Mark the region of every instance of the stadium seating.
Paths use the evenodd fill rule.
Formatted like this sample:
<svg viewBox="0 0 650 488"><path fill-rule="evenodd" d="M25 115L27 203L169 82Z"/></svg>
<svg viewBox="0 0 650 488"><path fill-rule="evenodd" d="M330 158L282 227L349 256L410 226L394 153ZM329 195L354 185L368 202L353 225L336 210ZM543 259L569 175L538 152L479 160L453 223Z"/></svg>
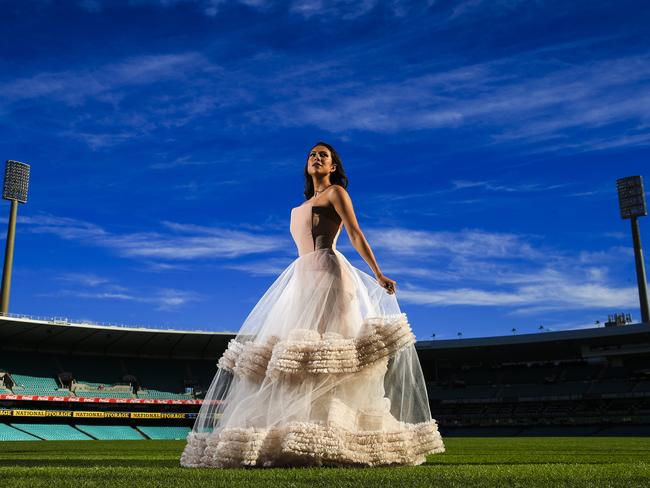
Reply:
<svg viewBox="0 0 650 488"><path fill-rule="evenodd" d="M503 384L532 383L542 383L547 378L555 378L562 370L556 366L544 366L536 365L534 366L511 368L512 367L502 368L500 381Z"/></svg>
<svg viewBox="0 0 650 488"><path fill-rule="evenodd" d="M570 414L572 410L575 405L570 402L562 401L564 402L551 403L547 403L545 407L544 412L545 416L552 417L562 417Z"/></svg>
<svg viewBox="0 0 650 488"><path fill-rule="evenodd" d="M53 378L36 376L32 376L14 373L10 375L16 384L14 388L41 390L58 390L58 385Z"/></svg>
<svg viewBox="0 0 650 488"><path fill-rule="evenodd" d="M121 382L123 371L123 366L120 359L107 357L100 360L95 360L79 356L74 356L60 356L60 362L65 371L71 372L77 382L89 384L95 383L97 385L102 384L106 385Z"/></svg>
<svg viewBox="0 0 650 488"><path fill-rule="evenodd" d="M42 424L20 423L12 423L11 426L29 433L39 438L47 440L91 440L93 438L66 424Z"/></svg>
<svg viewBox="0 0 650 488"><path fill-rule="evenodd" d="M33 376L49 376L48 372L51 372L51 376L54 377L55 373L59 371L55 356L46 354L38 354L26 356L26 355L18 352L4 351L0 357L0 367L11 374L12 372L15 373Z"/></svg>
<svg viewBox="0 0 650 488"><path fill-rule="evenodd" d="M600 377L601 380L616 379L627 379L632 377L632 369L625 367L617 367L611 366L605 369Z"/></svg>
<svg viewBox="0 0 650 488"><path fill-rule="evenodd" d="M504 386L501 396L526 398L529 397L544 397L581 395L586 391L588 384L584 382L565 382L567 383L549 384L524 384Z"/></svg>
<svg viewBox="0 0 650 488"><path fill-rule="evenodd" d="M528 427L523 429L519 434L525 436L565 436L569 435L582 436L592 435L599 430L599 426L536 426L534 427Z"/></svg>
<svg viewBox="0 0 650 488"><path fill-rule="evenodd" d="M12 389L0 388L0 393L12 394L114 398L189 399L194 399L194 395L180 392L184 389L186 372L181 362L152 359L124 358L104 358L100 361L81 356L44 354L34 357L27 358L19 353L3 352L0 362L0 368L7 372L16 384ZM142 388L137 396L131 391L111 387L120 384L125 373L136 375ZM66 388L61 388L56 378L63 370L72 373L74 380L72 388L73 392ZM196 366L197 372L204 373L203 368Z"/></svg>
<svg viewBox="0 0 650 488"><path fill-rule="evenodd" d="M650 426L646 425L620 425L618 426L607 426L603 428L598 431L598 435L625 436L623 435L642 436L650 436Z"/></svg>
<svg viewBox="0 0 650 488"><path fill-rule="evenodd" d="M475 417L479 418L483 416L484 407L482 403L467 403L459 405L459 409L461 413L469 418Z"/></svg>
<svg viewBox="0 0 650 488"><path fill-rule="evenodd" d="M630 382L618 381L610 381L612 382L596 383L592 384L591 388L590 393L596 393L605 395L612 394L625 393L631 390L634 384Z"/></svg>
<svg viewBox="0 0 650 488"><path fill-rule="evenodd" d="M186 363L188 373L188 377L194 378L197 383L203 386L207 390L213 380L217 370L216 365L216 361L207 364L204 362L187 360Z"/></svg>
<svg viewBox="0 0 650 488"><path fill-rule="evenodd" d="M448 392L448 398L469 399L489 399L494 398L499 390L498 387L491 386L468 386L464 388L453 389Z"/></svg>
<svg viewBox="0 0 650 488"><path fill-rule="evenodd" d="M587 342L573 338L565 342L545 341L522 344L520 339L508 339L494 349L488 340L484 348L419 348L433 418L438 418L443 435L453 432L471 435L551 435L555 432L579 435L598 435L603 427L609 427L602 433L630 435L650 417L650 358L646 352L637 354L632 347L619 349L617 341L592 336ZM7 384L11 384L10 378L17 383L15 389L0 388L0 392L62 396L138 399L193 399L206 392L215 376L217 354L204 360L186 359L184 345L167 359L156 350L151 356L146 351L155 341L121 351L116 336L111 351L90 352L82 349L84 341L75 341L73 346L61 348L59 353L40 353L38 341L32 351L3 351L0 355L0 372L7 372ZM167 405L147 401L121 402L77 403L22 399L4 401L3 407L16 409L77 410L128 412L166 412L183 414L169 418L144 415L137 420L112 417L96 418L73 418L35 417L4 416L0 425L0 438L63 439L71 438L98 439L185 439L200 405ZM187 385L196 386L198 395L182 393ZM647 339L632 342L621 336L618 343L634 345ZM136 428L123 425L133 421L145 424ZM10 424L11 420L36 423ZM198 352L187 357L205 357ZM67 425L46 424L42 422L59 422ZM61 381L72 390L60 388ZM104 342L92 335L99 346Z"/></svg>
<svg viewBox="0 0 650 488"><path fill-rule="evenodd" d="M525 416L540 416L544 408L544 404L540 402L532 401L534 402L522 402L517 404L514 411L514 415Z"/></svg>
<svg viewBox="0 0 650 488"><path fill-rule="evenodd" d="M101 398L132 398L135 396L131 393L123 392L114 392L102 390L98 390L82 391L76 390L74 395L78 397Z"/></svg>
<svg viewBox="0 0 650 488"><path fill-rule="evenodd" d="M102 440L141 440L145 438L140 432L128 426L95 425L83 425L79 424L74 427L97 439Z"/></svg>
<svg viewBox="0 0 650 488"><path fill-rule="evenodd" d="M152 389L139 389L136 395L140 398L163 399L191 399L194 397L190 394L182 393L173 393L165 391L161 391Z"/></svg>
<svg viewBox="0 0 650 488"><path fill-rule="evenodd" d="M6 424L0 423L0 441L12 441L35 440L39 440L39 438L33 436L25 432L16 429Z"/></svg>
<svg viewBox="0 0 650 488"><path fill-rule="evenodd" d="M473 368L473 369L464 370L455 375L456 379L462 378L463 383L467 385L483 385L488 384L490 380L494 378L494 374L491 371L482 369L477 369Z"/></svg>
<svg viewBox="0 0 650 488"><path fill-rule="evenodd" d="M450 428L445 432L445 436L472 436L470 437L479 436L516 436L521 429L520 427L513 427L506 426L502 427L462 427Z"/></svg>
<svg viewBox="0 0 650 488"><path fill-rule="evenodd" d="M511 404L495 403L491 404L490 403L486 404L485 403L484 414L485 416L494 414L495 416L507 415L511 414L514 408L515 407Z"/></svg>
<svg viewBox="0 0 650 488"><path fill-rule="evenodd" d="M635 411L638 399L630 398L611 398L606 406L606 412L609 414L613 414L626 415L630 413Z"/></svg>
<svg viewBox="0 0 650 488"><path fill-rule="evenodd" d="M149 359L125 358L124 362L128 372L136 376L139 380L141 387L162 391L171 392L182 390L184 383L184 369L177 363L163 360Z"/></svg>
<svg viewBox="0 0 650 488"><path fill-rule="evenodd" d="M593 365L585 363L575 363L569 364L563 367L563 371L560 379L564 381L576 381L596 379L604 367L600 365Z"/></svg>
<svg viewBox="0 0 650 488"><path fill-rule="evenodd" d="M138 431L139 430L151 439L165 440L166 439L186 439L187 435L191 429L188 427L173 427L151 426L137 426Z"/></svg>
<svg viewBox="0 0 650 488"><path fill-rule="evenodd" d="M634 388L635 393L636 392L650 392L650 380L642 380L644 381L639 381Z"/></svg>
<svg viewBox="0 0 650 488"><path fill-rule="evenodd" d="M34 395L45 395L70 396L69 390L65 389L60 389L55 379L50 377L34 376L23 374L9 373L15 384L12 389L15 394Z"/></svg>
<svg viewBox="0 0 650 488"><path fill-rule="evenodd" d="M601 403L587 402L581 402L576 405L574 410L574 414L580 416L587 416L591 415L595 416L599 416L603 413L601 409L602 405Z"/></svg>

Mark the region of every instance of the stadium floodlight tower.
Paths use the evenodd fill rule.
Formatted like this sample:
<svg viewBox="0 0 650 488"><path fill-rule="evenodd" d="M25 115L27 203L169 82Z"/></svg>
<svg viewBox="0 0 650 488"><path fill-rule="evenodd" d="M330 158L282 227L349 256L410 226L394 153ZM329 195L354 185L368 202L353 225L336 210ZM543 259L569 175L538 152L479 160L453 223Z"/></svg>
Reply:
<svg viewBox="0 0 650 488"><path fill-rule="evenodd" d="M4 264L2 280L2 287L0 295L0 313L4 314L8 314L8 308L14 245L17 210L18 202L26 203L29 179L30 165L21 162L12 160L7 160L5 169L4 186L2 198L11 201L10 217L8 225Z"/></svg>
<svg viewBox="0 0 650 488"><path fill-rule="evenodd" d="M634 249L636 266L636 270L642 322L646 323L650 323L650 312L648 303L647 286L640 234L637 218L641 216L647 216L647 211L642 176L632 176L623 178L617 180L617 184L620 212L622 219L630 219L631 223Z"/></svg>

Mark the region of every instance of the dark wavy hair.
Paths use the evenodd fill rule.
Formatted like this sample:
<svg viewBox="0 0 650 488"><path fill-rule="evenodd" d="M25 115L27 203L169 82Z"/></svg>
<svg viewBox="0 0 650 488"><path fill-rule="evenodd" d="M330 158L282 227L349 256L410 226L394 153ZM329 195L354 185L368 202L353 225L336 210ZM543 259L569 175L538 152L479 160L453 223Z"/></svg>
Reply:
<svg viewBox="0 0 650 488"><path fill-rule="evenodd" d="M327 147L331 153L332 163L336 165L336 168L334 172L330 174L330 182L333 184L337 184L347 189L348 184L348 180L340 157L338 153L330 144L320 141L313 145L310 149L307 155L307 159L304 170L305 180L304 194L306 200L310 199L314 194L313 180L311 176L308 172L309 155L314 147L321 145Z"/></svg>

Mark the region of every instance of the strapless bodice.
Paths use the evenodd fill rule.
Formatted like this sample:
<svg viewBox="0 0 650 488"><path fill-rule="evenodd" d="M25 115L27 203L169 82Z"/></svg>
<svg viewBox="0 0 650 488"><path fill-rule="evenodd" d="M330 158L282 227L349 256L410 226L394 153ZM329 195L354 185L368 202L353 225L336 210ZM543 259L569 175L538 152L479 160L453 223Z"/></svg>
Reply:
<svg viewBox="0 0 650 488"><path fill-rule="evenodd" d="M333 206L316 206L308 201L299 206L292 208L291 212L290 227L290 231L298 250L299 256L324 248L336 249L336 242L340 233L342 220L336 211Z"/></svg>

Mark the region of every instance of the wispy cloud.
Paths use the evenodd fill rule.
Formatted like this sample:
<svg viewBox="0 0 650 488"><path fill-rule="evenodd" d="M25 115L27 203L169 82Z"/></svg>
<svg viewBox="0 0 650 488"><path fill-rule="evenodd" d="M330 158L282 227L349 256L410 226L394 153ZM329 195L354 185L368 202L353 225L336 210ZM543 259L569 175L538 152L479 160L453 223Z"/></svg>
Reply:
<svg viewBox="0 0 650 488"><path fill-rule="evenodd" d="M44 103L57 105L56 118L44 116L48 130L57 130L59 135L84 142L92 149L106 148L141 138L157 131L171 130L185 125L196 118L236 103L241 99L235 92L244 95L236 84L221 83L223 70L198 52L177 53L134 56L92 67L71 68L63 71L45 72L0 83L0 113L8 114L31 102L40 109Z"/></svg>
<svg viewBox="0 0 650 488"><path fill-rule="evenodd" d="M68 272L64 273L58 274L54 278L60 281L73 283L89 287L95 287L108 284L110 280L104 277L91 273L79 273Z"/></svg>
<svg viewBox="0 0 650 488"><path fill-rule="evenodd" d="M381 268L394 279L398 279L398 298L407 303L440 307L455 306L500 307L513 315L529 315L551 311L624 308L636 307L636 288L623 285L612 278L612 269L620 267L625 259L630 259L629 249L616 246L598 251L564 251L538 243L539 239L532 236L472 230L449 232L430 232L393 228L389 229L372 229L366 233L377 252L386 256Z"/></svg>
<svg viewBox="0 0 650 488"><path fill-rule="evenodd" d="M417 130L474 127L486 136L483 145L542 142L549 149L601 149L623 145L644 145L649 143L646 131L635 133L637 125L647 123L650 112L650 98L641 87L650 85L650 59L646 53L625 57L594 60L586 65L528 59L524 53L512 57L395 80L370 83L366 79L357 83L331 84L324 88L301 87L302 98L293 98L255 112L256 119L274 118L289 126L310 124L335 133L356 130L386 133ZM595 137L593 131L621 123L626 124L615 140Z"/></svg>
<svg viewBox="0 0 650 488"><path fill-rule="evenodd" d="M516 287L513 291L506 292L495 290L485 290L469 288L462 288L438 290L418 289L407 289L399 292L399 298L405 302L422 305L449 306L457 305L474 306L490 306L509 307L515 315L529 315L547 311L632 308L637 306L636 296L637 290L633 287L626 287L618 288L601 284L589 283L585 284L568 281L566 276L560 281L552 283Z"/></svg>
<svg viewBox="0 0 650 488"><path fill-rule="evenodd" d="M384 3L377 0L294 0L279 3L266 0L131 0L127 6L136 6L147 5L162 8L174 7L180 4L193 5L197 11L209 17L216 17L227 7L233 5L244 5L260 13L284 11L308 19L317 18L326 19L337 18L343 20L354 20L367 14L377 7L382 7L387 14L402 17L408 14L420 13L435 4L434 0L419 1L407 0L392 0ZM101 13L107 5L111 4L106 0L78 0L78 5L89 13Z"/></svg>
<svg viewBox="0 0 650 488"><path fill-rule="evenodd" d="M126 233L119 234L108 231L96 224L71 218L43 214L34 216L25 216L20 219L25 232L55 235L62 239L76 242L80 244L106 248L121 256L142 260L181 261L232 258L281 250L286 248L286 238L257 234L249 232L229 229L163 221L163 225L169 232L154 231Z"/></svg>
<svg viewBox="0 0 650 488"><path fill-rule="evenodd" d="M454 130L465 139L462 147L509 147L525 145L525 152L600 150L650 145L646 128L650 121L650 57L647 50L620 56L592 56L588 62L564 62L565 51L569 53L576 46L560 44L470 64L449 61L413 63L407 69L370 77L365 74L372 63L364 51L335 47L315 65L302 57L268 49L226 67L211 59L210 55L195 51L134 56L94 67L41 73L0 83L0 110L8 117L19 104L29 101L64 104L70 113L56 113L61 135L81 140L94 149L114 146L156 133L162 134L183 127L199 118L221 133L247 133L263 130L314 126L340 137L359 132L382 134ZM303 11L347 8L362 11L369 5L362 2L309 2L302 2ZM153 168L204 164L204 160L185 156L165 162L153 162ZM372 59L389 58L393 47L387 37L373 46ZM485 7L486 2L466 2L462 8ZM412 33L412 43L426 32ZM490 189L491 181L486 181L483 188Z"/></svg>
<svg viewBox="0 0 650 488"><path fill-rule="evenodd" d="M474 229L468 229L457 232L443 231L426 231L398 228L376 229L368 228L364 233L368 236L374 247L387 250L396 255L425 256L453 256L457 258L469 256L482 256L488 258L538 258L543 256L543 252L534 248L520 236L515 234L490 232Z"/></svg>
<svg viewBox="0 0 650 488"><path fill-rule="evenodd" d="M451 14L448 20L453 20L478 13L485 15L486 9L490 10L493 13L497 12L501 15L517 8L522 3L522 0L510 0L506 1L502 0L491 1L487 0L461 0L453 3Z"/></svg>
<svg viewBox="0 0 650 488"><path fill-rule="evenodd" d="M288 267L292 260L292 258L268 258L270 259L256 260L251 262L241 263L225 263L220 267L227 269L231 269L244 272L252 276L278 276ZM297 258L298 256L293 257Z"/></svg>
<svg viewBox="0 0 650 488"><path fill-rule="evenodd" d="M374 59L389 58L393 48L389 38L378 40L370 57L365 51L336 46L315 65L300 56L267 49L226 67L206 53L194 51L133 56L94 67L41 73L0 83L0 110L9 117L18 104L28 101L64 104L70 113L56 113L61 135L78 139L95 149L117 145L158 132L172 131L200 118L216 131L241 134L264 130L312 126L341 137L358 132L389 134L409 132L455 130L464 140L463 147L510 147L524 145L527 152L600 150L649 145L650 141L646 128L650 122L650 56L646 50L619 56L592 56L585 62L569 62L562 60L575 49L575 44L560 44L469 64L450 60L415 63L405 69L370 77L366 74ZM363 2L343 2L337 4L322 2L303 2L304 9L350 8L363 10ZM205 160L183 157L151 164L153 168L203 164ZM466 2L464 8L485 6L486 2ZM425 32L415 31L409 40L414 43ZM589 50L588 43L579 49Z"/></svg>
<svg viewBox="0 0 650 488"><path fill-rule="evenodd" d="M176 184L173 188L177 197L186 200L197 200L214 191L221 187L237 186L241 185L241 181L234 179L226 179L209 182L192 180L186 183Z"/></svg>
<svg viewBox="0 0 650 488"><path fill-rule="evenodd" d="M398 298L405 303L428 306L445 307L453 306L498 307L510 315L530 315L563 310L590 310L634 307L636 303L636 288L611 281L611 269L620 265L622 259L630 258L628 248L616 247L596 251L568 252L537 244L534 236L469 229L458 231L421 231L402 228L370 228L365 232L377 254L386 256L381 268L394 278L399 278ZM289 265L291 258L277 257L272 254L286 251L288 243L285 239L218 227L167 221L160 222L164 231L115 234L88 222L48 215L23 217L28 232L51 234L86 245L108 248L120 255L148 263L173 266L179 263L222 258L220 266L256 276L277 276ZM57 278L62 281L79 285L89 289L63 292L82 298L125 300L153 303L160 307L180 306L199 297L193 292L163 289L144 295L113 284L109 280L91 273L66 273ZM267 255L265 259L243 262L228 262L230 258L257 254Z"/></svg>
<svg viewBox="0 0 650 488"><path fill-rule="evenodd" d="M518 8L522 2L501 0L489 2L484 0L465 0L461 2L455 2L448 8L444 5L440 5L434 0L391 0L387 1L373 0L292 0L280 3L267 0L130 0L125 7L147 5L152 7L167 8L175 7L181 4L195 7L196 11L210 17L216 17L227 7L235 5L244 5L260 13L274 12L275 14L285 12L308 19L314 18L323 21L334 18L346 21L352 21L380 9L382 13L400 18L409 15L421 15L435 6L439 7L435 13L439 21L458 22L463 19L488 16L499 17ZM77 0L77 6L91 13L101 13L110 2L106 0Z"/></svg>
<svg viewBox="0 0 650 488"><path fill-rule="evenodd" d="M162 311L169 311L181 308L188 303L202 300L206 298L201 294L192 290L182 290L162 287L147 287L143 289L133 290L128 287L115 282L112 278L88 272L63 272L54 274L54 280L65 284L63 288L57 288L55 291L37 294L34 296L47 297L78 298L82 299L136 302L155 305L155 310Z"/></svg>
<svg viewBox="0 0 650 488"><path fill-rule="evenodd" d="M160 82L186 79L193 73L204 70L214 73L217 67L211 64L199 53L190 52L188 53L135 56L116 62L106 64L97 68L87 68L76 71L68 70L56 72L41 72L31 77L14 79L0 84L0 95L5 105L29 99L47 98L52 101L59 101L72 106L78 106L91 99L105 102L110 105L115 105L125 96L117 90L126 87L145 86Z"/></svg>
<svg viewBox="0 0 650 488"><path fill-rule="evenodd" d="M571 186L571 183L565 183L550 185L546 185L538 183L526 183L514 185L506 185L493 181L452 180L453 190L472 188L498 192L518 193L541 192L562 188L567 186Z"/></svg>
<svg viewBox="0 0 650 488"><path fill-rule="evenodd" d="M494 197L494 194L498 194L499 198L510 198L514 201L518 201L525 195L549 193L561 196L578 196L578 194L568 194L557 191L569 187L576 186L575 182L552 183L547 182L500 181L496 179L488 180L465 180L454 179L444 183L439 188L421 192L413 191L392 192L386 191L364 195L364 199L374 205L380 205L389 200L392 205L399 205L400 210L409 213L425 213L416 205L406 205L412 201L434 199L438 202L446 204L463 205L473 205ZM606 194L605 190L598 190L596 194ZM436 215L437 212L425 211L429 215Z"/></svg>
<svg viewBox="0 0 650 488"><path fill-rule="evenodd" d="M40 293L34 295L41 297L60 297L81 299L123 301L145 303L154 305L156 311L171 311L182 307L188 303L203 300L205 297L198 293L193 291L181 290L166 288L152 290L149 294L142 290L135 292L124 287L122 291L100 290L63 289L48 293Z"/></svg>

